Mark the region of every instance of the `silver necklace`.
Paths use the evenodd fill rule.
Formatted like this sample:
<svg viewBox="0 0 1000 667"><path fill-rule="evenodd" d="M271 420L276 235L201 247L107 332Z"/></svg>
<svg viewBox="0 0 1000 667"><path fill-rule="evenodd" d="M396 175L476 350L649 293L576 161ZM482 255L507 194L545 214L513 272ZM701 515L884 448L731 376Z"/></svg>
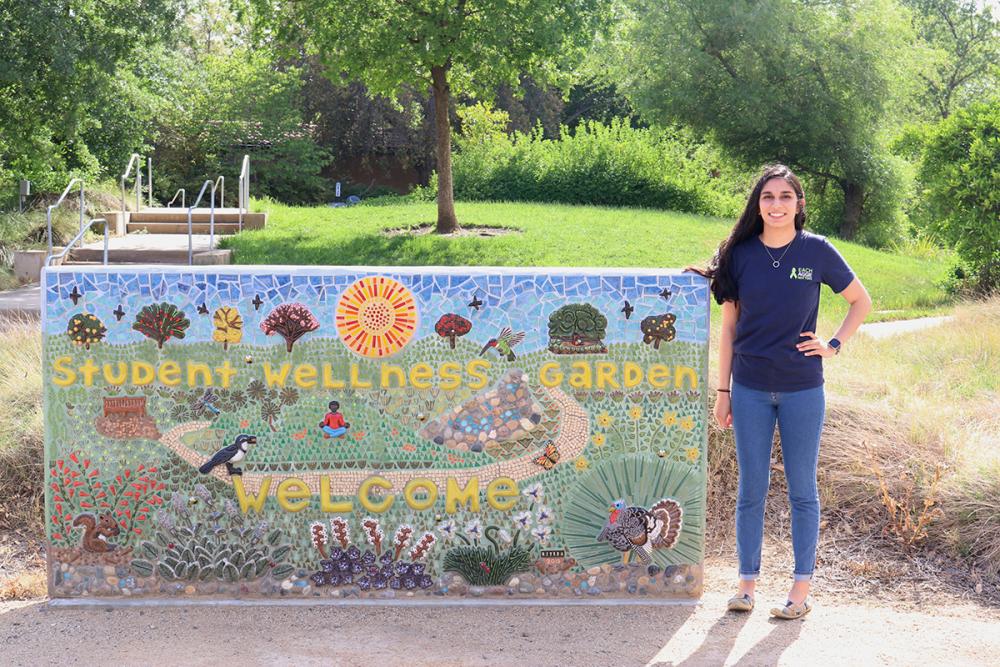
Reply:
<svg viewBox="0 0 1000 667"><path fill-rule="evenodd" d="M786 247L780 256L776 260L764 242L761 239L761 244L767 254L772 261L772 265L775 269L780 267L780 262L783 258L788 252L794 243L797 238L797 232L794 238Z"/></svg>

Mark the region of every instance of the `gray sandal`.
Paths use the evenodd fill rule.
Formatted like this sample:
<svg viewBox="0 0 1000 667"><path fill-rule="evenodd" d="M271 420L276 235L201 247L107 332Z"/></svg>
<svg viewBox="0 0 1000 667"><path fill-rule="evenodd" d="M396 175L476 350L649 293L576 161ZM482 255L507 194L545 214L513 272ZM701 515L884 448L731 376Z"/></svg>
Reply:
<svg viewBox="0 0 1000 667"><path fill-rule="evenodd" d="M787 601L784 607L776 607L771 609L770 614L776 618L787 620L795 620L800 619L810 612L812 608L808 601L804 600L801 604L797 604Z"/></svg>
<svg viewBox="0 0 1000 667"><path fill-rule="evenodd" d="M754 598L748 594L733 596L727 603L727 610L731 611L748 612L752 610L754 606Z"/></svg>

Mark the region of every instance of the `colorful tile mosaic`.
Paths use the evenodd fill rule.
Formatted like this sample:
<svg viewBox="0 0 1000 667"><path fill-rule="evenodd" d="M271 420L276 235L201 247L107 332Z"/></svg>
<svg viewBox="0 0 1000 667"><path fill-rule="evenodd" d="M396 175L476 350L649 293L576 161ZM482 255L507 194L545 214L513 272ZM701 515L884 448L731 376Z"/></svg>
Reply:
<svg viewBox="0 0 1000 667"><path fill-rule="evenodd" d="M595 598L699 596L704 544L707 422L708 287L700 276L670 271L254 267L55 268L43 275L47 508L51 593L54 597L208 595L230 596Z"/></svg>

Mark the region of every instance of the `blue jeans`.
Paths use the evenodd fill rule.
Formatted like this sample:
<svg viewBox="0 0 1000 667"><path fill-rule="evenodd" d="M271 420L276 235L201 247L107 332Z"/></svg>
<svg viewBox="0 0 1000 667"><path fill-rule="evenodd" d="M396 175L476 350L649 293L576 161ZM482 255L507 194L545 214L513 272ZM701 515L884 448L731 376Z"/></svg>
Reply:
<svg viewBox="0 0 1000 667"><path fill-rule="evenodd" d="M343 435L347 432L347 429L343 427L334 428L325 425L320 428L328 436L334 438L339 437Z"/></svg>
<svg viewBox="0 0 1000 667"><path fill-rule="evenodd" d="M770 481L770 462L774 429L777 422L781 439L781 447L791 509L791 528L795 565L794 580L809 580L813 574L819 529L820 511L817 484L817 469L820 437L825 413L824 387L792 392L770 392L751 389L734 382L731 387L731 404L739 474L738 495L736 511L736 537L741 579L755 579L759 576L764 523L764 507Z"/></svg>

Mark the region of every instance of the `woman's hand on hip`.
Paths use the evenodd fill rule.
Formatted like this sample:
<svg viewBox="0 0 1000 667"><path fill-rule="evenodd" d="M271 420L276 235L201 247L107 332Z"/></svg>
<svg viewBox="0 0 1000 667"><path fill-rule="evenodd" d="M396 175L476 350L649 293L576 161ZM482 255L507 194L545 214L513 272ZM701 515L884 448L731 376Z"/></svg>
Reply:
<svg viewBox="0 0 1000 667"><path fill-rule="evenodd" d="M730 394L727 392L717 392L716 400L714 408L714 415L718 425L724 429L732 427L732 415Z"/></svg>
<svg viewBox="0 0 1000 667"><path fill-rule="evenodd" d="M819 338L814 332L809 331L800 333L800 336L809 339L797 344L796 348L807 356L833 357L836 353L836 350L828 345L827 342Z"/></svg>

